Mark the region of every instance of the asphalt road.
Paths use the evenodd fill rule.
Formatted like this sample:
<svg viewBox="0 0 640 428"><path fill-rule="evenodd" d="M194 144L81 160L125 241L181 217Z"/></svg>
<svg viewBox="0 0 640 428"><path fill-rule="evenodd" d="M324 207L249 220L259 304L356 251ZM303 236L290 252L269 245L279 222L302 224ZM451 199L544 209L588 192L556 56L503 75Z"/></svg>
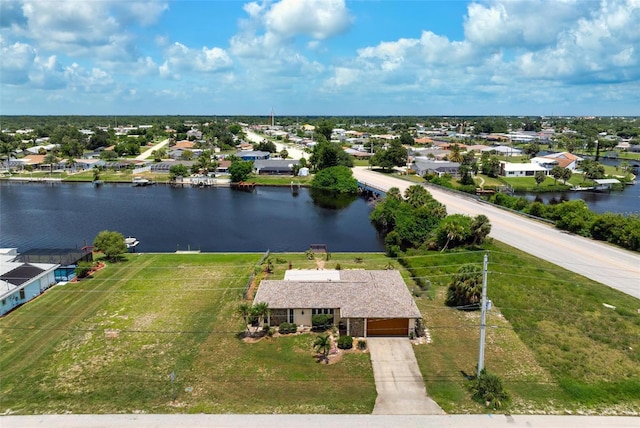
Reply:
<svg viewBox="0 0 640 428"><path fill-rule="evenodd" d="M429 185L427 188L436 200L446 205L448 214L465 214L473 216L484 214L490 219L492 227L490 236L497 240L517 248L535 256L640 299L640 254L614 247L605 243L585 238L561 231L545 223L524 217L479 201L474 198L452 193ZM413 183L395 177L374 172L365 168L353 168L354 175L361 183L365 183L387 190L392 187L398 187L402 192Z"/></svg>

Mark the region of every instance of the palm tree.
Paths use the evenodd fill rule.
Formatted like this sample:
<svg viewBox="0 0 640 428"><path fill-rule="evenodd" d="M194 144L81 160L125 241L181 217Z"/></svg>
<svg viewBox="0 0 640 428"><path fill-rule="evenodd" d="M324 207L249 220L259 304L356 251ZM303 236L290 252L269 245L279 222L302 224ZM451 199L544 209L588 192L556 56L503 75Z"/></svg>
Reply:
<svg viewBox="0 0 640 428"><path fill-rule="evenodd" d="M10 170L10 162L13 157L15 157L16 153L17 153L15 148L12 143L7 142L3 142L5 143L0 144L0 157L6 159L7 169Z"/></svg>
<svg viewBox="0 0 640 428"><path fill-rule="evenodd" d="M386 193L386 196L390 198L391 199L402 200L403 198L399 188L395 187L391 187Z"/></svg>
<svg viewBox="0 0 640 428"><path fill-rule="evenodd" d="M473 244L481 244L486 236L490 233L491 229L491 225L489 219L484 215L480 214L473 219L470 227L473 238Z"/></svg>
<svg viewBox="0 0 640 428"><path fill-rule="evenodd" d="M258 318L259 323L259 327L262 327L264 323L266 318L270 315L270 309L268 303L264 302L260 302L253 305L252 310L252 314Z"/></svg>
<svg viewBox="0 0 640 428"><path fill-rule="evenodd" d="M464 159L463 155L461 153L460 148L458 144L454 144L454 145L450 147L450 152L448 158L451 162L453 162L462 163Z"/></svg>
<svg viewBox="0 0 640 428"><path fill-rule="evenodd" d="M423 186L419 185L412 185L405 190L404 195L408 203L417 208L424 205L432 199L431 194Z"/></svg>
<svg viewBox="0 0 640 428"><path fill-rule="evenodd" d="M446 299L445 303L449 306L461 306L474 305L479 303L481 299L482 287L482 272L479 266L471 264L467 264L460 267L457 273L453 277L448 287Z"/></svg>
<svg viewBox="0 0 640 428"><path fill-rule="evenodd" d="M442 228L446 235L447 240L444 246L440 252L444 252L452 241L459 241L463 239L465 234L465 229L463 225L455 221L450 221L443 225Z"/></svg>
<svg viewBox="0 0 640 428"><path fill-rule="evenodd" d="M323 359L328 362L328 354L331 347L331 342L329 334L324 334L316 337L316 338L313 344L314 349L321 353Z"/></svg>
<svg viewBox="0 0 640 428"><path fill-rule="evenodd" d="M252 313L252 309L250 305L247 303L241 303L236 309L236 313L237 313L243 318L245 326L245 332L246 334L249 330L248 326L249 324L249 317L250 319Z"/></svg>

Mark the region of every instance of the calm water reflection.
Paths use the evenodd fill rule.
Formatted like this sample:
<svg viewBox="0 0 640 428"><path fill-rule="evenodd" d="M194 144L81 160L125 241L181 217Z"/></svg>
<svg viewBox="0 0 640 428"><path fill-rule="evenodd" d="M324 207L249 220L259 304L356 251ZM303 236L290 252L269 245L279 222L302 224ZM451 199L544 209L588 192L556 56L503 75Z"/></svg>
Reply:
<svg viewBox="0 0 640 428"><path fill-rule="evenodd" d="M143 188L108 184L97 188L87 184L58 183L52 184L2 182L0 186L0 247L18 247L20 252L35 248L77 247L91 242L98 232L106 229L137 237L141 241L138 252L171 252L176 250L195 249L212 252L275 251L304 251L313 243L327 243L329 251L382 251L385 247L367 218L371 209L365 200L358 198L343 208L333 209L315 205L307 189L301 189L296 197L288 188L258 188L253 194L222 188L201 189L193 188L173 188L161 185Z"/></svg>

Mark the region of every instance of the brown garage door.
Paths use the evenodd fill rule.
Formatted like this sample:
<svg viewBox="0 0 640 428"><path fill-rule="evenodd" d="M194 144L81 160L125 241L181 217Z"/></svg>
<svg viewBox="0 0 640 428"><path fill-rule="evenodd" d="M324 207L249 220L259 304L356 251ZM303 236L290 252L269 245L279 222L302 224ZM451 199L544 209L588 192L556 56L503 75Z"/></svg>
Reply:
<svg viewBox="0 0 640 428"><path fill-rule="evenodd" d="M403 318L385 318L381 319L375 318L371 319L367 319L367 336L408 336L409 319Z"/></svg>

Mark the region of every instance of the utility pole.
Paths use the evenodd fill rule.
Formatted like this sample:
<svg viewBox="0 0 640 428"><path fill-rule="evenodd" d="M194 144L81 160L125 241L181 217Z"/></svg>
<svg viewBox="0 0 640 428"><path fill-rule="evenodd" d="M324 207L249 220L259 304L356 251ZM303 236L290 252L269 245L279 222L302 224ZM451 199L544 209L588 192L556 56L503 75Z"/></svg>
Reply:
<svg viewBox="0 0 640 428"><path fill-rule="evenodd" d="M479 357L478 362L477 373L478 377L484 368L484 357L485 339L486 321L487 299L487 280L488 258L488 254L484 254L484 259L483 265L482 288L481 311L480 334Z"/></svg>

